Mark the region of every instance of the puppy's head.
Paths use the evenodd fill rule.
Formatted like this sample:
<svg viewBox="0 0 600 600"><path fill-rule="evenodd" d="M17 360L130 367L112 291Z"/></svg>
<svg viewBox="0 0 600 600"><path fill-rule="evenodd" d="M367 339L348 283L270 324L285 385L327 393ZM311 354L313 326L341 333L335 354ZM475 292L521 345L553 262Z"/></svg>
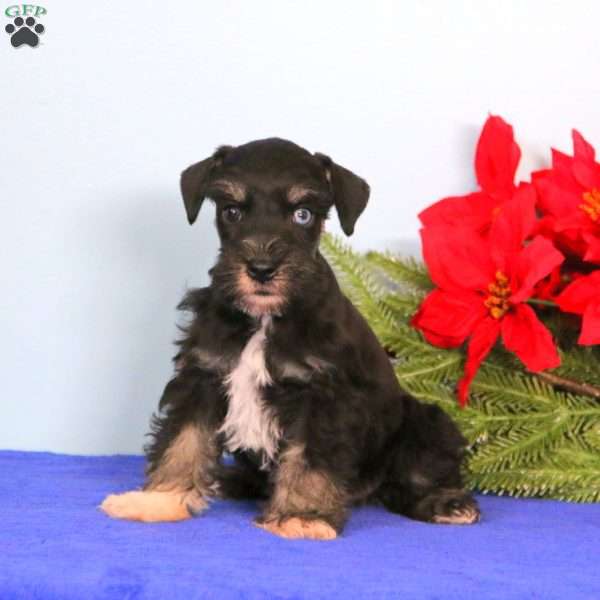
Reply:
<svg viewBox="0 0 600 600"><path fill-rule="evenodd" d="M281 314L292 301L303 297L319 284L318 243L323 224L331 207L335 206L344 232L351 236L356 221L366 206L370 190L365 181L324 155L311 153L288 141L272 138L252 142L236 147L222 146L210 157L186 169L181 175L181 189L189 223L194 223L205 198L211 198L216 204L216 221L221 243L219 260L212 271L213 283L224 299L250 315Z"/></svg>

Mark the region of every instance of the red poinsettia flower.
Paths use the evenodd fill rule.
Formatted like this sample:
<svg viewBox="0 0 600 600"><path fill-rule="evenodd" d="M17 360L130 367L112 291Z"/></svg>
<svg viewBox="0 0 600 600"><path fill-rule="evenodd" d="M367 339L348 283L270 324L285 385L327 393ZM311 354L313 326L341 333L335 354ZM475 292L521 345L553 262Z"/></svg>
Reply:
<svg viewBox="0 0 600 600"><path fill-rule="evenodd" d="M539 206L545 215L539 226L539 233L555 240L558 245L567 251L591 262L600 263L600 165L595 160L595 150L578 131L573 130L574 157L570 157L556 150L552 149L552 168L534 173L532 179L539 193Z"/></svg>
<svg viewBox="0 0 600 600"><path fill-rule="evenodd" d="M554 302L561 292L570 284L577 279L586 275L579 270L584 263L579 263L575 265L565 263L556 267L550 274L535 286L533 298Z"/></svg>
<svg viewBox="0 0 600 600"><path fill-rule="evenodd" d="M511 198L516 189L514 178L521 154L519 147L514 140L513 128L500 117L491 115L485 123L477 145L475 157L475 171L481 191L462 196L444 198L418 214L423 226L435 226L442 225L468 227L479 232L486 232L503 204Z"/></svg>
<svg viewBox="0 0 600 600"><path fill-rule="evenodd" d="M556 301L561 310L582 315L582 327L580 336L578 342L583 345L589 345L600 344L600 269L586 276L581 277L577 279L566 288L556 299Z"/></svg>
<svg viewBox="0 0 600 600"><path fill-rule="evenodd" d="M536 284L553 271L564 259L548 239L538 236L525 246L523 244L535 225L535 193L530 186L524 186L516 198L505 204L501 213L492 224L489 237L484 238L468 228L426 227L421 230L424 258L431 277L437 288L428 295L412 321L430 343L443 348L458 347L469 339L467 358L464 375L459 384L459 400L462 406L467 402L469 386L481 363L501 336L506 348L514 352L530 370L537 371L559 366L560 360L551 335L526 302L532 295Z"/></svg>
<svg viewBox="0 0 600 600"><path fill-rule="evenodd" d="M538 299L549 301L553 301L563 288L565 287L566 283L561 272L561 268L560 265L553 269L551 273L545 278L536 284L533 296Z"/></svg>

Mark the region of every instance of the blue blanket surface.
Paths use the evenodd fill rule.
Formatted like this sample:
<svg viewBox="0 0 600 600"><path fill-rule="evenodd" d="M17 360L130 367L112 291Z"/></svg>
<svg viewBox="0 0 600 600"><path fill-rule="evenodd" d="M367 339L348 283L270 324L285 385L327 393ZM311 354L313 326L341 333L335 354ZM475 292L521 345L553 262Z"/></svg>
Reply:
<svg viewBox="0 0 600 600"><path fill-rule="evenodd" d="M252 502L215 501L201 517L172 524L143 524L109 519L96 508L106 494L134 489L142 484L143 458L133 456L89 457L2 451L0 457L0 599L94 599L301 598L503 599L530 598L571 600L600 598L600 506L485 496L479 498L483 513L482 523L472 526L429 525L408 520L375 507L355 509L342 536L333 542L289 541L272 536L251 524L258 507Z"/></svg>

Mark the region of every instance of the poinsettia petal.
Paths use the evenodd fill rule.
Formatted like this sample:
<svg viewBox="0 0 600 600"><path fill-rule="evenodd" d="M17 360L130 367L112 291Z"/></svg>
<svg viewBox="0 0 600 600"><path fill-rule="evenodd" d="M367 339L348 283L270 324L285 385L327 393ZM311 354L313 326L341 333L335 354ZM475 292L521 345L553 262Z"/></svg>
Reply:
<svg viewBox="0 0 600 600"><path fill-rule="evenodd" d="M574 153L575 158L579 158L588 162L595 162L595 151L593 147L583 136L580 132L573 128L572 134Z"/></svg>
<svg viewBox="0 0 600 600"><path fill-rule="evenodd" d="M464 340L446 335L442 335L426 330L421 329L421 332L426 341L430 344L439 348L448 349L452 348L456 348L462 344Z"/></svg>
<svg viewBox="0 0 600 600"><path fill-rule="evenodd" d="M574 158L553 148L552 150L552 167L551 171L552 177L559 185L566 187L576 184L575 180L572 173L572 169Z"/></svg>
<svg viewBox="0 0 600 600"><path fill-rule="evenodd" d="M548 238L552 240L555 236L555 232L554 227L556 219L554 216L544 216L537 221L532 234L534 237L540 235L544 237Z"/></svg>
<svg viewBox="0 0 600 600"><path fill-rule="evenodd" d="M552 271L549 276L540 281L534 288L534 298L553 301L565 285L565 282L562 275L560 266L556 266Z"/></svg>
<svg viewBox="0 0 600 600"><path fill-rule="evenodd" d="M574 129L572 133L573 137L574 154L573 167L573 174L578 182L584 187L589 190L595 188L598 184L600 180L598 166L595 162L595 153L594 149L583 137L579 132Z"/></svg>
<svg viewBox="0 0 600 600"><path fill-rule="evenodd" d="M427 340L434 345L446 348L460 346L472 332L477 322L485 316L487 311L483 303L483 298L474 292L458 293L454 292L450 293L438 289L429 293L412 319L411 324L423 332Z"/></svg>
<svg viewBox="0 0 600 600"><path fill-rule="evenodd" d="M502 319L502 336L505 347L516 354L529 370L538 371L557 367L560 363L560 358L550 332L541 322L531 307L524 304L519 304Z"/></svg>
<svg viewBox="0 0 600 600"><path fill-rule="evenodd" d="M511 277L511 288L513 292L510 301L514 304L522 302L532 296L535 285L542 279L551 273L553 269L564 261L564 257L546 237L538 236L510 260L507 276Z"/></svg>
<svg viewBox="0 0 600 600"><path fill-rule="evenodd" d="M493 211L498 202L488 195L482 192L477 192L463 196L444 198L425 209L419 215L419 219L424 226L448 225L457 226L463 226L477 231L481 231L489 226Z"/></svg>
<svg viewBox="0 0 600 600"><path fill-rule="evenodd" d="M589 262L596 263L600 263L600 236L589 232L585 232L581 235L587 244L587 249L584 256L584 260Z"/></svg>
<svg viewBox="0 0 600 600"><path fill-rule="evenodd" d="M521 184L511 199L500 207L497 215L492 224L490 235L492 258L499 269L504 270L509 256L521 249L524 241L531 233L535 227L536 219L535 207L537 198L535 188L530 184Z"/></svg>
<svg viewBox="0 0 600 600"><path fill-rule="evenodd" d="M486 289L489 282L493 280L495 269L490 257L489 242L470 229L445 226L434 226L421 229L422 247L424 260L427 265L431 278L438 287L445 290L469 290Z"/></svg>
<svg viewBox="0 0 600 600"><path fill-rule="evenodd" d="M464 374L458 384L458 394L460 405L463 406L467 404L470 385L481 364L494 345L500 333L500 322L490 317L486 317L478 325L475 329L470 339L467 354L467 358L464 369Z"/></svg>
<svg viewBox="0 0 600 600"><path fill-rule="evenodd" d="M530 178L531 176L531 181L532 183L536 181L547 179L547 178L552 176L553 172L552 169L547 168L545 169L541 169L537 171L532 172Z"/></svg>
<svg viewBox="0 0 600 600"><path fill-rule="evenodd" d="M482 189L490 194L501 193L508 193L513 189L515 173L519 162L521 153L519 147L514 140L513 128L500 117L496 116L489 116L485 123L477 145L475 160L475 167L478 181Z"/></svg>
<svg viewBox="0 0 600 600"><path fill-rule="evenodd" d="M567 215L556 219L554 225L554 230L557 232L562 232L570 230L584 231L592 229L593 224L587 215L578 208Z"/></svg>
<svg viewBox="0 0 600 600"><path fill-rule="evenodd" d="M589 164L585 162L575 160L573 167L573 174L578 183L587 190L591 190L597 188L600 182L600 172L595 164Z"/></svg>
<svg viewBox="0 0 600 600"><path fill-rule="evenodd" d="M538 194L538 205L544 214L560 218L566 217L574 212L581 203L582 195L582 188L578 184L574 184L568 187L559 185L554 178L546 177L535 178L533 182Z"/></svg>
<svg viewBox="0 0 600 600"><path fill-rule="evenodd" d="M582 328L578 343L584 345L591 345L600 344L600 297L592 302L590 302L583 313Z"/></svg>
<svg viewBox="0 0 600 600"><path fill-rule="evenodd" d="M556 298L556 302L562 311L579 314L583 314L587 306L600 296L600 271L596 271L586 276L577 278Z"/></svg>

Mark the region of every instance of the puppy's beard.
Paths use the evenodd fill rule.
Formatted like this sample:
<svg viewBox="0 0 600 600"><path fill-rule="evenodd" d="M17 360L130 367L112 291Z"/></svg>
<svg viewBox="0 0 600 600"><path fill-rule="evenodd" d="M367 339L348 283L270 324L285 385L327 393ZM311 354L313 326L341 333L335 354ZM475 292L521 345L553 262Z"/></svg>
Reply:
<svg viewBox="0 0 600 600"><path fill-rule="evenodd" d="M260 283L252 280L242 267L238 275L237 282L238 293L237 306L244 312L254 317L260 317L266 315L280 315L287 301L286 296L286 286L284 278L276 275L272 280L265 283Z"/></svg>
<svg viewBox="0 0 600 600"><path fill-rule="evenodd" d="M249 315L257 318L266 315L280 315L286 302L282 298L273 296L248 295L240 299L239 304L240 309Z"/></svg>

